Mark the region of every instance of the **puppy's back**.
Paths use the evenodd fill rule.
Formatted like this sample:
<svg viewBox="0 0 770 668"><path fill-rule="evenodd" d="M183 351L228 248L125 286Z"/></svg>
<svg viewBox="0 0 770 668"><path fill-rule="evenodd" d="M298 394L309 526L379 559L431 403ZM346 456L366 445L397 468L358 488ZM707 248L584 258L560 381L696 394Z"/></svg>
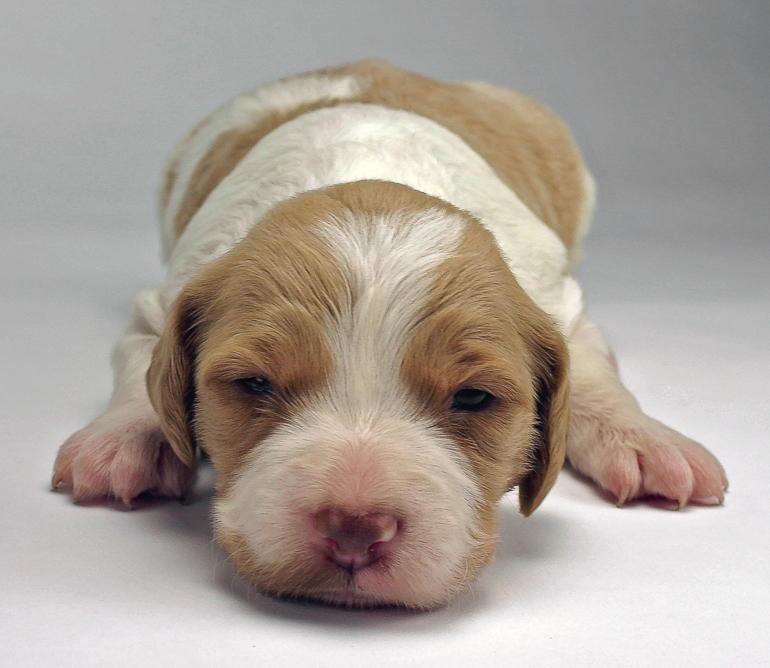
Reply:
<svg viewBox="0 0 770 668"><path fill-rule="evenodd" d="M261 139L280 125L312 110L353 101L413 112L436 122L458 135L492 167L504 183L545 223L554 230L573 256L587 229L593 203L593 183L565 124L544 106L526 95L482 82L443 83L395 67L378 60L366 60L354 64L285 79L232 99L193 128L179 143L168 161L161 190L160 209L166 247L169 251L210 193Z"/></svg>

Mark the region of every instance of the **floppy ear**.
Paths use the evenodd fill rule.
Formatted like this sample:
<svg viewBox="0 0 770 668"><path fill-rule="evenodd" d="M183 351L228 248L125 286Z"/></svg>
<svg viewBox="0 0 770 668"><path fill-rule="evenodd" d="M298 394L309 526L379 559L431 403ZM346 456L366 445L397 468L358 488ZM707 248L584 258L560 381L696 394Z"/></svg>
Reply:
<svg viewBox="0 0 770 668"><path fill-rule="evenodd" d="M530 337L530 348L533 352L532 371L534 377L536 392L537 431L532 456L534 467L519 484L520 511L526 516L530 515L540 504L555 482L565 460L570 416L569 395L568 359L566 347L562 337L550 326L535 330Z"/></svg>
<svg viewBox="0 0 770 668"><path fill-rule="evenodd" d="M192 468L195 461L195 437L193 423L195 396L194 376L196 347L200 333L202 306L201 291L188 287L176 300L170 312L165 329L153 352L152 361L147 374L147 387L150 400L160 419L161 428L175 453L184 464Z"/></svg>

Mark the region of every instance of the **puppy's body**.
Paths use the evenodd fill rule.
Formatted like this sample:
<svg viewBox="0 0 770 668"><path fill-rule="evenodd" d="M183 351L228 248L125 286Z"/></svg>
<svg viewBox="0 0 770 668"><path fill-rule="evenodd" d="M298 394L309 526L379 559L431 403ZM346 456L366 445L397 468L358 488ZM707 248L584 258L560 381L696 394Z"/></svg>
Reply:
<svg viewBox="0 0 770 668"><path fill-rule="evenodd" d="M169 256L169 278L164 287L138 295L133 323L115 351L116 391L108 412L69 440L59 453L54 482L70 482L78 498L112 494L128 502L139 493L181 494L191 476L196 445L209 452L218 474L217 533L239 572L264 591L349 605L395 604L434 608L463 587L493 555L495 503L507 490L518 485L522 509L527 515L542 501L563 463L570 426L569 461L622 500L656 493L678 501L721 499L726 480L718 462L700 446L644 415L618 379L613 357L595 326L584 320L580 289L569 273L587 226L594 195L590 179L563 123L528 97L480 83L437 83L374 60L280 82L233 100L196 126L171 155L162 195L162 228Z"/></svg>

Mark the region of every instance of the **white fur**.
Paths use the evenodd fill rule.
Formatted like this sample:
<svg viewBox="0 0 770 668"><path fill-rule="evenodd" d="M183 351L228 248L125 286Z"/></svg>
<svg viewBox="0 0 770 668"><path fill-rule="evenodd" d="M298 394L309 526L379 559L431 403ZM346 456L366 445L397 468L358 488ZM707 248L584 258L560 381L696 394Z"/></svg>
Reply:
<svg viewBox="0 0 770 668"><path fill-rule="evenodd" d="M382 595L381 601L422 606L431 601L439 601L462 580L462 563L474 544L479 493L454 442L429 425L409 414L408 406L395 410L392 405L382 406L377 414L352 416L327 393L256 447L229 493L217 502L214 513L221 530L242 534L260 567L281 572L296 568L295 564L319 562L319 557L307 543L305 529L309 516L328 505L359 510L380 509L406 519L402 543L389 570L363 571L356 576L356 591L363 597L359 602ZM320 591L315 594L333 598L333 593Z"/></svg>
<svg viewBox="0 0 770 668"><path fill-rule="evenodd" d="M396 212L389 218L380 216L371 227L363 221L350 220L324 221L314 230L327 244L332 254L336 257L351 288L350 302L343 304L339 317L328 325L328 337L335 359L335 370L331 393L331 402L354 415L376 414L384 406L400 406L408 392L399 375L403 347L422 312L437 267L450 257L459 242L465 223L461 217L436 210L421 213L416 221L401 222L404 213Z"/></svg>

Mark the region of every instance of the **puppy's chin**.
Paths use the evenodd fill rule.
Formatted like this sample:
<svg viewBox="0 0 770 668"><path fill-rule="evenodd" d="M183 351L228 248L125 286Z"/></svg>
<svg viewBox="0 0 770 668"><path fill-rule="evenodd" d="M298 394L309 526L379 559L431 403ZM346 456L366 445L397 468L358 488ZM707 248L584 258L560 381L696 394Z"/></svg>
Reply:
<svg viewBox="0 0 770 668"><path fill-rule="evenodd" d="M493 555L495 539L494 511L485 504L458 445L426 422L383 417L368 422L348 424L330 412L308 411L258 445L237 477L222 491L215 507L217 534L238 573L261 591L280 598L307 599L338 606L364 608L393 606L424 610L439 607L466 586Z"/></svg>

